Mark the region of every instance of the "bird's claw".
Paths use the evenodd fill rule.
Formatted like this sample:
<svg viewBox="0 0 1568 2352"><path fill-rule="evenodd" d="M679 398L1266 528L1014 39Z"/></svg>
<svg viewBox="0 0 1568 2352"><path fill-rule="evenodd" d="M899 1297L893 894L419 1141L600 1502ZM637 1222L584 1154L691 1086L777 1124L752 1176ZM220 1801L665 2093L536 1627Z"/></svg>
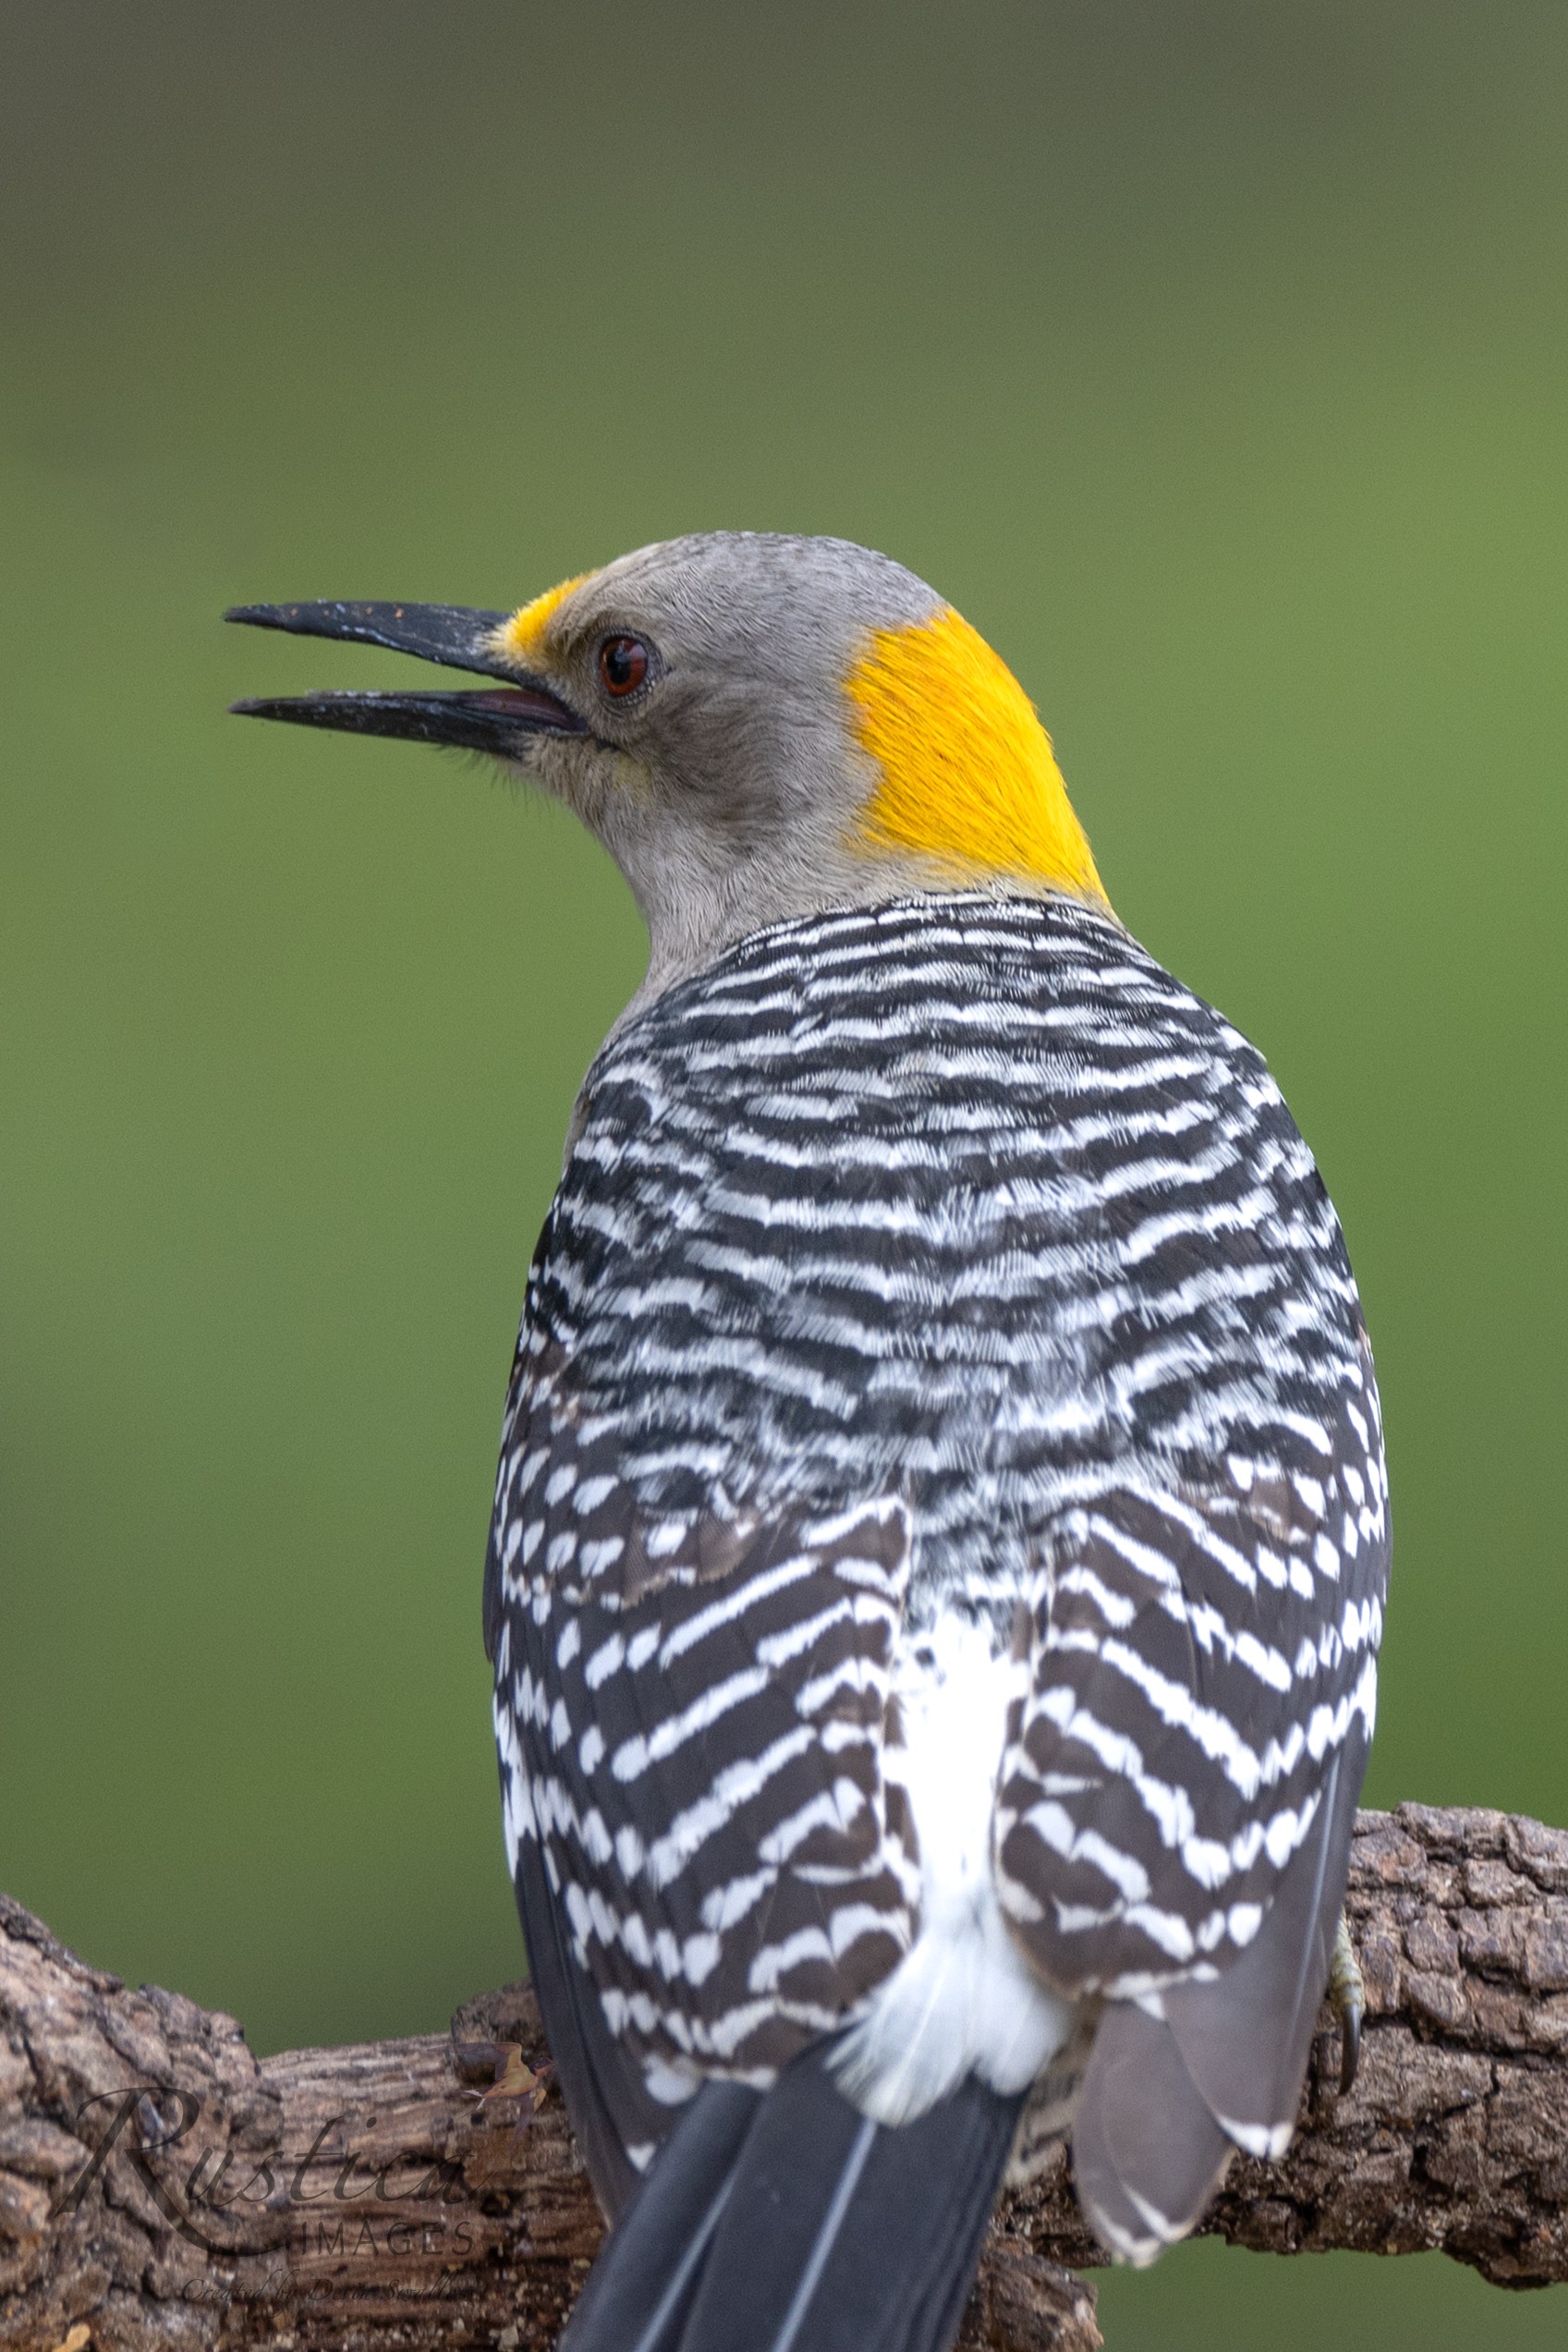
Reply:
<svg viewBox="0 0 1568 2352"><path fill-rule="evenodd" d="M1348 2095L1355 2080L1360 2053L1365 2006L1365 1985L1343 1911L1338 1922L1330 1965L1328 1998L1340 2022L1342 2045L1339 2095Z"/></svg>

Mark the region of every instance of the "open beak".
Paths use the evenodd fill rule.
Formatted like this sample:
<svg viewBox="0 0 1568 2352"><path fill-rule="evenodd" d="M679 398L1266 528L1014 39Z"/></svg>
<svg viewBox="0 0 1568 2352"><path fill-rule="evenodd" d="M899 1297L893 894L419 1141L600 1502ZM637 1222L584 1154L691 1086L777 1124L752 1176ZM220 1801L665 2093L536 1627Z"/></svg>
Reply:
<svg viewBox="0 0 1568 2352"><path fill-rule="evenodd" d="M371 643L505 682L484 690L424 692L328 691L295 697L244 700L230 706L237 713L364 734L400 737L514 758L521 753L524 738L543 734L586 734L586 723L541 682L521 674L494 650L506 614L438 605L322 602L279 605L259 604L231 608L225 620L312 636Z"/></svg>

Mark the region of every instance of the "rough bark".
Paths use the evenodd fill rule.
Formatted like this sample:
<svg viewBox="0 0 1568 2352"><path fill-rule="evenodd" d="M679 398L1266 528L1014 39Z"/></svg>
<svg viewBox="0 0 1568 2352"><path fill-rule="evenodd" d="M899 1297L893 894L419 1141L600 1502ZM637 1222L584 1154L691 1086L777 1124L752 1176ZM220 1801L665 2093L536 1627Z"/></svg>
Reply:
<svg viewBox="0 0 1568 2352"><path fill-rule="evenodd" d="M135 1992L75 1959L29 1914L0 1896L0 2344L31 2352L200 2352L266 2344L280 2352L494 2345L512 2352L552 2343L602 2235L525 1986L484 1996L457 2012L451 2034L254 2059L236 2021L152 1987ZM1568 1833L1492 1812L1407 1807L1359 1818L1347 1907L1369 1996L1360 2077L1349 2097L1338 2096L1338 2031L1324 2013L1293 2151L1274 2166L1239 2159L1206 2225L1237 2244L1283 2252L1338 2247L1392 2253L1440 2248L1503 2286L1568 2279ZM1073 2203L1065 2151L1056 2151L1044 2175L1000 2208L963 2340L972 2352L1088 2352L1099 2343L1092 2286L1071 2272L1101 2260Z"/></svg>

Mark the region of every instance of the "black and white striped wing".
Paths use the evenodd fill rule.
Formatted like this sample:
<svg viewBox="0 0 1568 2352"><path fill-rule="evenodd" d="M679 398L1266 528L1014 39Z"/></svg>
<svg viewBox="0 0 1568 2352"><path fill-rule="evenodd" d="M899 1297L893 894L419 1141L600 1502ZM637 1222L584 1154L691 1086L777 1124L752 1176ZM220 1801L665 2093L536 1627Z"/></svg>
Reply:
<svg viewBox="0 0 1568 2352"><path fill-rule="evenodd" d="M1372 1730L1390 1541L1378 1404L1367 1355L1362 1380L1331 1425L1307 1415L1272 1432L1272 1470L1234 1455L1205 1492L1130 1480L1063 1517L1039 1578L1030 1633L1030 1688L1015 1709L999 1786L995 1829L998 1888L1019 1937L1044 1975L1066 1991L1112 1996L1080 2113L1080 2134L1100 2128L1106 2075L1123 2041L1129 2043L1123 2088L1137 2141L1120 2171L1144 2178L1164 2147L1207 2148L1210 2173L1231 2141L1274 2155L1288 2142L1343 1887L1351 1820ZM1152 2204L1179 2235L1212 2185L1202 2166ZM1149 2086L1162 2062L1161 2024L1175 2046L1169 2127ZM1191 2085L1209 2111L1212 2134L1173 2125ZM1124 2251L1152 2250L1142 2223L1127 2222Z"/></svg>
<svg viewBox="0 0 1568 2352"><path fill-rule="evenodd" d="M709 2073L765 2080L811 2039L833 2027L893 1967L913 1938L919 1876L903 1843L902 1791L884 1768L889 1665L908 1584L909 1527L896 1501L764 1527L702 1517L640 1521L614 1467L615 1450L577 1408L563 1366L519 1365L504 1446L485 1594L506 1839L546 2027L602 2201L615 2211L679 2106Z"/></svg>
<svg viewBox="0 0 1568 2352"><path fill-rule="evenodd" d="M998 1812L998 1863L1020 1932L1049 1978L1066 1988L1135 1997L1177 1977L1222 1968L1250 1944L1284 1869L1306 1838L1333 1758L1346 1743L1370 1740L1388 1551L1375 1399L1367 1393L1345 1420L1331 1455L1292 1477L1224 1483L1203 1494L1129 1481L1063 1517L1039 1579L1033 1630L1031 1686L1003 1766Z"/></svg>

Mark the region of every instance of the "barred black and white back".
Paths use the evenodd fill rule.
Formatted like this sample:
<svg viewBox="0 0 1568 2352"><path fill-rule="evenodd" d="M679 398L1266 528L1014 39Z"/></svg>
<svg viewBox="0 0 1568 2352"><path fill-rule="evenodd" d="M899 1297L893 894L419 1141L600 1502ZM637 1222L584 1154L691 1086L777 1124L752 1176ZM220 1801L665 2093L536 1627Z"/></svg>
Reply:
<svg viewBox="0 0 1568 2352"><path fill-rule="evenodd" d="M1139 2258L1191 2224L1233 2142L1267 2151L1288 2138L1343 1881L1350 1821L1371 1730L1388 1554L1386 1484L1371 1360L1343 1243L1313 1162L1258 1053L1100 913L1072 900L967 893L777 923L668 990L616 1033L590 1072L564 1176L534 1262L507 1410L485 1589L506 1836L548 2030L601 2194L614 2212L699 2084L715 2076L757 2088L828 2034L836 2075L867 2114L906 2123L970 2075L1012 2098L1096 2030L1074 2127L1079 2192L1110 2243Z"/></svg>

